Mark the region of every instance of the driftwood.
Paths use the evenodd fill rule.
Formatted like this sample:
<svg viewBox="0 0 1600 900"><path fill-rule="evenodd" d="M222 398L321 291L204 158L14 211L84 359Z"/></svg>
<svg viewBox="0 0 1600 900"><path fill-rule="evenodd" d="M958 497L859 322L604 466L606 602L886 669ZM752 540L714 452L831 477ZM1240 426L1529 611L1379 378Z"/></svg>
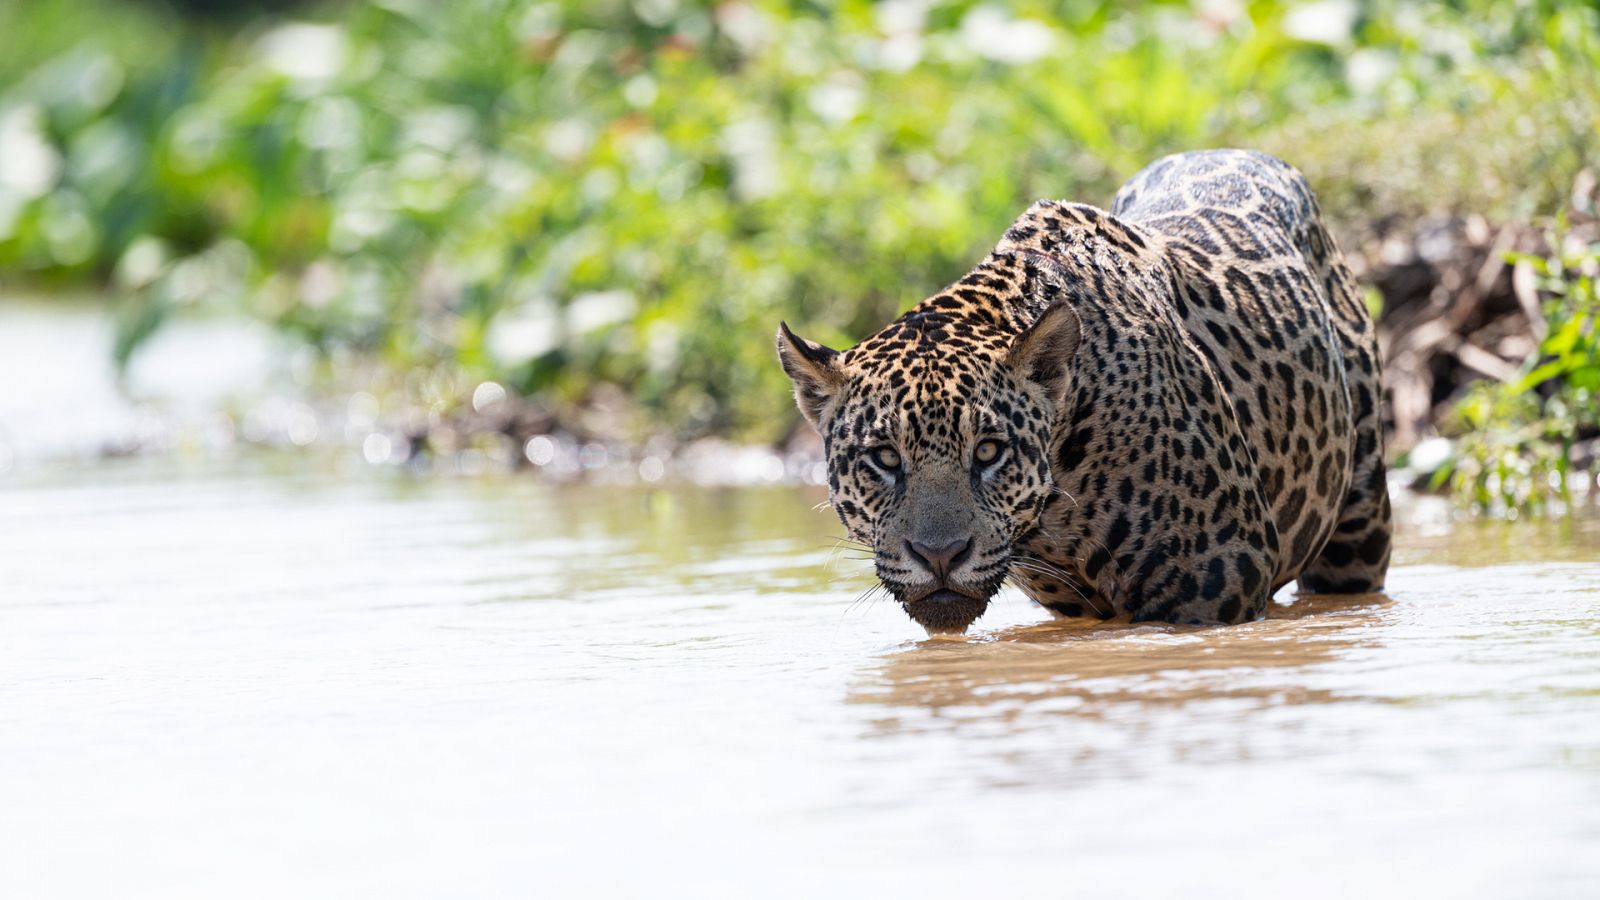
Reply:
<svg viewBox="0 0 1600 900"><path fill-rule="evenodd" d="M1341 240L1357 278L1381 294L1383 305L1378 327L1388 395L1387 446L1391 455L1410 449L1421 439L1436 432L1436 426L1467 385L1481 379L1512 380L1546 334L1534 270L1527 262L1509 263L1508 255L1522 253L1544 256L1552 252L1549 229L1524 222L1496 225L1477 215L1447 215L1404 221L1393 218L1376 221ZM1596 217L1596 178L1591 170L1582 171L1575 182L1567 217L1567 237L1591 244L1600 242L1600 221Z"/></svg>

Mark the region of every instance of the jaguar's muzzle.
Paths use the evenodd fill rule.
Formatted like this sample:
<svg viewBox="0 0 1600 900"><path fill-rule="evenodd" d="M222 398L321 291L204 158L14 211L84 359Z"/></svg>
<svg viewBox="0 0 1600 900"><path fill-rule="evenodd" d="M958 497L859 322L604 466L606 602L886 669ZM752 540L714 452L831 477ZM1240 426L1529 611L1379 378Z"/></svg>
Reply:
<svg viewBox="0 0 1600 900"><path fill-rule="evenodd" d="M947 588L941 588L916 599L903 604L910 617L933 634L961 634L987 609L989 601L987 597L981 598Z"/></svg>

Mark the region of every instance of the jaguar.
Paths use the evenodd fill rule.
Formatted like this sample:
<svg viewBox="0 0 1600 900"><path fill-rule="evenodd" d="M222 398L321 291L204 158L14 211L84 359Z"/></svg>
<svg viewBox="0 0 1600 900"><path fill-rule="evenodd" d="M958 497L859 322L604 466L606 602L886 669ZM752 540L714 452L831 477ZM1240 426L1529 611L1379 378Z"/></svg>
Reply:
<svg viewBox="0 0 1600 900"><path fill-rule="evenodd" d="M1141 170L1116 192L1109 211L1081 203L1039 200L1013 222L993 250L965 275L852 347L838 351L778 325L777 350L800 412L822 435L830 503L851 539L870 551L880 584L930 633L965 632L1008 581L1056 616L1210 625L1246 622L1263 616L1272 595L1291 581L1304 593L1381 592L1390 558L1391 520L1381 434L1381 371L1373 321L1303 174L1275 157L1249 150L1209 150L1168 156Z"/></svg>

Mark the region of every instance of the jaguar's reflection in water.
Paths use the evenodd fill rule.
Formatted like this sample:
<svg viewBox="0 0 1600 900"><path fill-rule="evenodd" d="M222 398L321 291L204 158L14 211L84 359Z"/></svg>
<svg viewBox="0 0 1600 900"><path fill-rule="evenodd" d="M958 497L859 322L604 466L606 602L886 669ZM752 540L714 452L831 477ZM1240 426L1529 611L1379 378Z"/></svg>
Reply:
<svg viewBox="0 0 1600 900"><path fill-rule="evenodd" d="M1307 729L1292 707L1331 703L1392 704L1390 691L1370 693L1336 670L1385 644L1384 625L1395 601L1383 594L1355 595L1304 595L1269 607L1267 619L1246 625L1206 628L1064 620L1017 628L967 640L929 639L890 654L851 690L852 702L884 706L886 715L872 719L872 736L886 739L944 731L956 735L1009 736L997 746L1005 760L989 774L999 778L1039 778L1041 769L1080 779L1095 773L1122 774L1184 758L1238 759L1273 752L1301 752L1295 730L1314 740L1317 728ZM1243 733L1259 740L1262 729L1283 729L1279 741L1239 740ZM1032 732L1044 739L1036 742L1018 741Z"/></svg>

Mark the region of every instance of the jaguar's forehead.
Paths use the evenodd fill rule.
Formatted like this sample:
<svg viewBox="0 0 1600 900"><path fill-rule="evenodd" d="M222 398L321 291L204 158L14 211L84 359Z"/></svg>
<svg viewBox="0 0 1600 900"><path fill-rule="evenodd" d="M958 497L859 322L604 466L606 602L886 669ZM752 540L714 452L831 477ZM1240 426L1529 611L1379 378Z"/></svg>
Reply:
<svg viewBox="0 0 1600 900"><path fill-rule="evenodd" d="M880 376L891 379L923 379L941 382L959 381L961 375L993 370L993 365L1004 357L1018 328L1014 318L1028 267L1014 254L992 254L952 285L926 299L844 354L843 365L859 377Z"/></svg>
<svg viewBox="0 0 1600 900"><path fill-rule="evenodd" d="M991 384L981 383L971 390L958 390L942 384L910 384L902 391L888 392L869 384L859 384L841 411L844 415L843 431L860 437L893 436L904 438L930 437L992 431L1005 425L1015 405Z"/></svg>
<svg viewBox="0 0 1600 900"><path fill-rule="evenodd" d="M843 361L846 368L861 377L884 377L899 381L924 380L942 384L960 382L963 372L970 377L990 370L1003 358L1010 344L1010 336L996 324L953 315L948 312L918 307L845 352Z"/></svg>
<svg viewBox="0 0 1600 900"><path fill-rule="evenodd" d="M1002 430L1021 399L1013 396L1001 366L1012 338L995 325L953 318L946 313L918 308L848 351L844 362L852 383L838 423L842 432L860 439L893 437L935 450L950 441L953 448L963 436Z"/></svg>

